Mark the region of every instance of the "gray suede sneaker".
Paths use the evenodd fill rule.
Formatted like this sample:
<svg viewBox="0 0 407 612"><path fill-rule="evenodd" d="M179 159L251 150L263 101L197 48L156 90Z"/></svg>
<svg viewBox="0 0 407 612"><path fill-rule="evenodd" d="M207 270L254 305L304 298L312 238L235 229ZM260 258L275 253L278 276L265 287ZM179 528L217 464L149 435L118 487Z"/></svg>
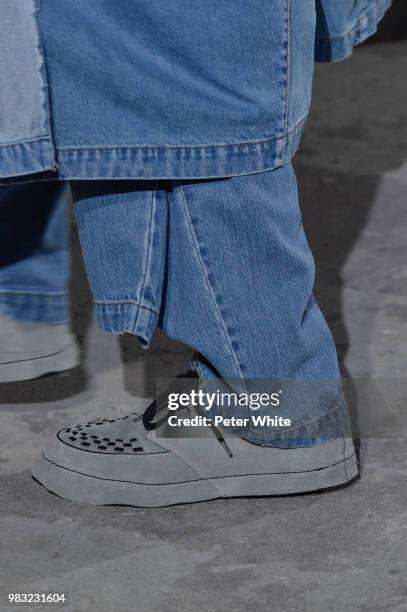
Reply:
<svg viewBox="0 0 407 612"><path fill-rule="evenodd" d="M76 340L70 330L70 324L61 324L55 325L23 321L18 321L6 316L0 316L0 383L19 381L37 378L46 374L68 370L79 365L79 352Z"/></svg>
<svg viewBox="0 0 407 612"><path fill-rule="evenodd" d="M50 491L68 500L100 505L115 504L143 507L157 507L229 497L280 495L320 490L348 483L358 475L358 468L352 438L341 437L327 443L306 448L284 449L258 446L232 435L225 440L220 430L194 428L194 437L187 431L177 430L177 437L157 437L157 432L146 429L146 418L134 415L118 419L102 419L61 430L53 436L32 471L34 478Z"/></svg>

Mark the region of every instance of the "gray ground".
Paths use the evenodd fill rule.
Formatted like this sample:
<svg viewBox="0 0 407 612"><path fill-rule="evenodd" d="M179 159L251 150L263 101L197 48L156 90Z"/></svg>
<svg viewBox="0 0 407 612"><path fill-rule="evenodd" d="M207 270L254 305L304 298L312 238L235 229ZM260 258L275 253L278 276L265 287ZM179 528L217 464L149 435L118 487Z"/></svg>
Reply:
<svg viewBox="0 0 407 612"><path fill-rule="evenodd" d="M407 557L407 455L406 450L407 332L407 42L366 45L347 63L317 68L314 108L297 162L305 224L318 262L317 294L334 333L346 375L358 378L348 389L352 401L359 398L359 426L367 435L362 442L363 475L352 487L325 494L270 499L218 501L168 509L96 508L65 502L49 494L30 479L28 469L48 434L68 422L76 423L90 416L140 409L147 404L154 377L178 373L187 365L188 349L158 336L149 354L142 353L132 338L122 341L98 331L92 318L90 297L78 262L73 283L75 325L84 348L83 369L67 376L5 386L0 391L0 543L0 610L7 610L7 592L66 592L69 611L166 612L231 610L337 612L407 611L406 561ZM360 414L373 405L374 418ZM58 606L47 605L40 609L55 610ZM75 240L75 261L80 258Z"/></svg>

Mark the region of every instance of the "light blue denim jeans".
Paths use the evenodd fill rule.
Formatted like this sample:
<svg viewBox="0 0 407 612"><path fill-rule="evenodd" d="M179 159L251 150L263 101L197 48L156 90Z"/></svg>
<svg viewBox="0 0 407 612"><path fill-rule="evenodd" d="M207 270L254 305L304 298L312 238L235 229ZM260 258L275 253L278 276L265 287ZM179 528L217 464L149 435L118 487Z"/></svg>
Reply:
<svg viewBox="0 0 407 612"><path fill-rule="evenodd" d="M249 392L258 389L258 382L284 388L283 414L293 422L289 428L243 427L231 428L234 433L260 444L286 447L318 444L341 435L349 427L347 408L341 392L341 383L334 343L327 325L313 296L314 262L303 230L293 167L289 164L277 170L246 176L198 181L75 182L71 185L83 254L94 299L97 320L102 329L115 334L132 333L148 348L157 325L170 336L194 348L196 352L192 365L202 381L222 386L240 384ZM65 190L57 183L38 184L1 189L2 249L0 272L0 313L19 318L54 323L66 320L69 311L66 290L69 257L63 196ZM247 417L247 410L234 406L233 416ZM215 406L211 412L231 416L222 406ZM255 414L270 414L270 408L258 410Z"/></svg>
<svg viewBox="0 0 407 612"><path fill-rule="evenodd" d="M118 334L127 332L136 335L144 347L148 347L157 324L170 336L197 350L192 365L203 381L238 381L250 392L259 381L279 382L286 392L282 407L286 418L291 420L291 427L272 430L250 425L232 430L250 441L273 446L305 446L321 443L345 433L349 425L346 405L342 396L336 349L328 327L313 296L314 262L303 230L293 167L289 164L279 169L247 176L199 181L137 182L75 182L72 187L79 233L99 324L104 330ZM233 407L233 415L241 416L248 411ZM224 410L218 405L215 409L225 416Z"/></svg>

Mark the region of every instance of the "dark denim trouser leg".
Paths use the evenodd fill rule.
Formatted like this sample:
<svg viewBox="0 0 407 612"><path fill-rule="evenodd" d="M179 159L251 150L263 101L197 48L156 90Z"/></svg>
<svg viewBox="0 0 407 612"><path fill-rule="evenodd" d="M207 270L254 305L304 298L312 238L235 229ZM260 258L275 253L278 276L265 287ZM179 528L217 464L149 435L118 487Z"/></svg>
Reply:
<svg viewBox="0 0 407 612"><path fill-rule="evenodd" d="M51 182L0 187L0 314L21 320L51 323L62 323L68 321L70 317L67 290L69 267L69 244L65 206L66 187L63 183Z"/></svg>

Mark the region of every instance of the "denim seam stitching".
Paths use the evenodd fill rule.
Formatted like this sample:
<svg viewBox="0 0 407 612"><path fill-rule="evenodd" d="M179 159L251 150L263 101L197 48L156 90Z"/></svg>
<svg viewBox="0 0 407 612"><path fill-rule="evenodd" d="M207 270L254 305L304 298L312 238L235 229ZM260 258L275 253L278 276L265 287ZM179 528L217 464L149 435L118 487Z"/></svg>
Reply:
<svg viewBox="0 0 407 612"><path fill-rule="evenodd" d="M196 235L192 225L192 222L190 217L185 194L181 184L179 187L187 221L191 234L198 257L204 276L209 293L212 299L219 322L223 331L224 336L236 368L240 378L243 378L238 360L231 344L229 336L223 319L214 295L213 290L210 284L206 268L202 258Z"/></svg>
<svg viewBox="0 0 407 612"><path fill-rule="evenodd" d="M300 425L295 426L297 427L290 427L282 428L278 429L277 434L288 432L294 432L300 429L305 428L309 425L313 425L314 424L335 412L341 409L344 403L339 401L338 402L339 398L338 398L331 403L335 405L321 415L309 421L305 421ZM268 433L262 433L255 430L250 430L250 433L253 433L258 436L265 436L270 434Z"/></svg>
<svg viewBox="0 0 407 612"><path fill-rule="evenodd" d="M156 205L156 195L157 183L154 183L151 198L151 205L149 225L148 236L148 243L145 266L142 283L140 291L140 306L137 314L135 318L134 326L132 328L132 333L134 334L140 319L141 307L144 301L143 295L145 290L150 262L152 249L152 239L154 216Z"/></svg>
<svg viewBox="0 0 407 612"><path fill-rule="evenodd" d="M38 137L35 137L27 139L5 142L6 143L1 143L0 148L0 149L4 147L20 146L29 145L32 143L45 142L50 142L51 140L49 136L42 136Z"/></svg>
<svg viewBox="0 0 407 612"><path fill-rule="evenodd" d="M127 305L127 304L131 305L135 305L139 307L140 309L144 309L150 311L155 314L159 314L160 313L156 310L148 306L143 305L138 302L134 300L116 301L102 301L94 300L95 307L96 306L114 306Z"/></svg>
<svg viewBox="0 0 407 612"><path fill-rule="evenodd" d="M361 23L369 14L372 10L381 6L385 6L389 3L388 0L378 0L370 5L363 14L358 17L358 18L348 30L343 34L336 36L329 36L316 34L315 38L323 40L340 40L348 37L352 34L360 27Z"/></svg>
<svg viewBox="0 0 407 612"><path fill-rule="evenodd" d="M2 149L13 147L26 147L30 153L40 158L48 159L48 156L43 153L39 151L35 151L33 147L36 143L40 143L52 145L52 141L50 137L39 138L19 141L13 143L1 144L0 147L0 152L2 152ZM41 171L46 171L45 169Z"/></svg>
<svg viewBox="0 0 407 612"><path fill-rule="evenodd" d="M284 134L288 136L284 139L284 145L282 154L282 158L284 161L285 157L288 143L288 137L289 132L288 128L289 120L289 93L291 70L291 38L290 34L291 30L290 28L291 10L291 0L287 0L286 11L285 28L285 32L287 43L286 53L284 58L286 63L286 71L285 94L285 123Z"/></svg>
<svg viewBox="0 0 407 612"><path fill-rule="evenodd" d="M278 136L272 135L259 139L226 143L199 144L176 144L172 145L136 144L110 145L97 145L89 147L78 146L60 147L56 147L60 151L76 151L110 150L121 149L125 150L140 149L174 149L187 148L194 149L227 148L231 147L252 145L266 143L278 140L284 140L289 135L296 131L308 115L308 111L306 111L286 133Z"/></svg>
<svg viewBox="0 0 407 612"><path fill-rule="evenodd" d="M50 94L49 79L45 49L42 38L42 31L40 17L40 4L41 0L34 0L35 9L34 17L37 27L38 42L37 47L41 60L40 71L43 88L43 100L44 126L47 138L52 148L52 160L50 160L51 166L55 171L58 167L55 156L56 150L53 135L53 129L51 113L52 113ZM46 157L41 155L41 157Z"/></svg>
<svg viewBox="0 0 407 612"><path fill-rule="evenodd" d="M12 296L17 295L36 296L60 298L60 297L65 298L68 294L68 292L62 292L58 293L46 292L26 291L0 290L0 297L8 295Z"/></svg>

